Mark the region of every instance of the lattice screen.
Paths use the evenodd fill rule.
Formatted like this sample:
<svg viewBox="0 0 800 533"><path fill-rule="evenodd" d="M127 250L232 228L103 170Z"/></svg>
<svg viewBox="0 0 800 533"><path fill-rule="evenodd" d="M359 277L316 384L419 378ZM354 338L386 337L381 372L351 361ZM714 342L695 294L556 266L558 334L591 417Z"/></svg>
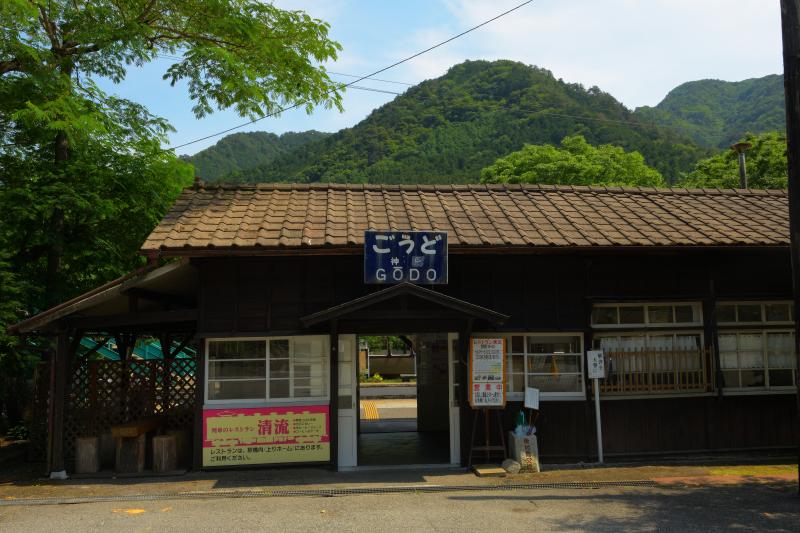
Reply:
<svg viewBox="0 0 800 533"><path fill-rule="evenodd" d="M75 438L82 436L96 436L110 432L111 426L130 422L142 417L159 415L165 417L167 429L193 430L196 381L196 361L192 359L175 359L170 362L164 360L154 361L130 360L126 362L114 361L83 361L73 366L65 417L65 431L64 454L67 461L74 460Z"/></svg>

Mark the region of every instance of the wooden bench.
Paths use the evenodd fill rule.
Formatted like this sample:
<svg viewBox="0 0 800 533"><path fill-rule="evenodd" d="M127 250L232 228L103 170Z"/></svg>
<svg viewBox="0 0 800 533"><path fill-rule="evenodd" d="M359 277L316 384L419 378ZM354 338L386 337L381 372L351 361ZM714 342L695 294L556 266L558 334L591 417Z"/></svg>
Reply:
<svg viewBox="0 0 800 533"><path fill-rule="evenodd" d="M112 427L111 432L116 441L115 471L122 473L140 473L144 471L147 445L147 433L161 429L164 420L154 417L141 419L128 423Z"/></svg>
<svg viewBox="0 0 800 533"><path fill-rule="evenodd" d="M401 380L403 382L409 382L413 379L416 380L416 374L400 374Z"/></svg>

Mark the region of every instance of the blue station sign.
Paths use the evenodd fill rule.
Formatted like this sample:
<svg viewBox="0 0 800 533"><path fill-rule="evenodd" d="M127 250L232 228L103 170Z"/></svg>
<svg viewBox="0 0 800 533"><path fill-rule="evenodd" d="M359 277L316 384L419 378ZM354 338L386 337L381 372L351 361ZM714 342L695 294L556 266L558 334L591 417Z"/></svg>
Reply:
<svg viewBox="0 0 800 533"><path fill-rule="evenodd" d="M394 284L404 282L419 284L448 284L448 252L447 233L438 231L379 231L367 230L365 234L364 263L364 283L369 284Z"/></svg>

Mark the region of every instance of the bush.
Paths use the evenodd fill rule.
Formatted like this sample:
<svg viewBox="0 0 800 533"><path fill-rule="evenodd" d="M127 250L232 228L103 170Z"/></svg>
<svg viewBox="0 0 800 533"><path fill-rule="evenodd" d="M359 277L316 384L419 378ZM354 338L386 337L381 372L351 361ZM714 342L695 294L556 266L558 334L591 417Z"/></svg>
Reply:
<svg viewBox="0 0 800 533"><path fill-rule="evenodd" d="M29 428L25 425L19 424L8 430L6 437L9 440L27 440L29 437Z"/></svg>

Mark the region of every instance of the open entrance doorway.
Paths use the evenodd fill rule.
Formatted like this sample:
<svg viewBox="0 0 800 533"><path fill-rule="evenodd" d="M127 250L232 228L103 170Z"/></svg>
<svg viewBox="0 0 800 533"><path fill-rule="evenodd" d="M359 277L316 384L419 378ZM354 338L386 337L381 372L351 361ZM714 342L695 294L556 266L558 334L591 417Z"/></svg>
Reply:
<svg viewBox="0 0 800 533"><path fill-rule="evenodd" d="M447 333L418 333L409 335L359 336L358 387L359 409L358 440L358 465L363 466L425 464L450 464L450 405L449 347Z"/></svg>
<svg viewBox="0 0 800 533"><path fill-rule="evenodd" d="M407 334L359 336L358 377L357 396L359 403L359 416L356 441L358 466L441 464L458 463L458 452L453 452L458 443L458 430L453 434L453 406L457 420L457 397L453 397L454 381L454 364L458 336L453 333L417 333Z"/></svg>

